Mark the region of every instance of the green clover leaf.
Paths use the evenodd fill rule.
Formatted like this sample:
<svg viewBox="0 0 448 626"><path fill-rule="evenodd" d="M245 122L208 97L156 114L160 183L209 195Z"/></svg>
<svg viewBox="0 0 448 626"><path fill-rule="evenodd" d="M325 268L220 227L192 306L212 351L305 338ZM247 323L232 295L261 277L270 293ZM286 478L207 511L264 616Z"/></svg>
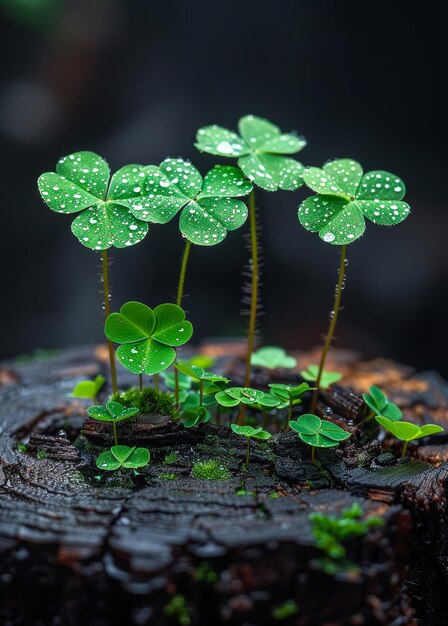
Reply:
<svg viewBox="0 0 448 626"><path fill-rule="evenodd" d="M184 362L179 362L174 365L179 371L186 376L196 381L205 381L213 383L226 383L230 382L230 380L222 376L217 375L206 371L201 367L196 365L190 365Z"/></svg>
<svg viewBox="0 0 448 626"><path fill-rule="evenodd" d="M86 409L87 414L92 418L98 421L114 422L117 423L135 416L140 410L136 407L131 407L127 408L117 402L111 400L104 406L98 405L94 405Z"/></svg>
<svg viewBox="0 0 448 626"><path fill-rule="evenodd" d="M117 445L112 447L109 451L104 452L97 457L96 464L98 468L107 471L113 471L121 468L122 467L126 469L135 469L143 467L149 463L150 457L150 452L145 448L130 447L122 445Z"/></svg>
<svg viewBox="0 0 448 626"><path fill-rule="evenodd" d="M173 304L163 304L158 306L153 310L139 302L132 301L124 304L120 309L120 313L113 313L108 316L105 326L105 333L108 339L120 345L117 350L118 361L129 371L138 374L156 374L165 370L174 362L176 355L174 347L183 345L188 342L192 335L193 329L191 323L186 321L183 309Z"/></svg>
<svg viewBox="0 0 448 626"><path fill-rule="evenodd" d="M327 370L323 370L321 377L320 385L320 389L326 389L336 382L337 382L343 377L342 373L335 371L332 372ZM305 370L300 371L301 376L306 380L314 383L317 379L319 370L319 365L312 364Z"/></svg>
<svg viewBox="0 0 448 626"><path fill-rule="evenodd" d="M287 355L285 350L279 347L273 346L267 346L262 348L261 348L252 354L251 359L251 363L253 366L264 367L269 369L284 368L294 368L297 364L296 358Z"/></svg>
<svg viewBox="0 0 448 626"><path fill-rule="evenodd" d="M148 225L134 216L130 210L135 203L139 203L143 197L146 168L141 165L129 165L122 168L115 173L109 183L110 171L108 164L103 158L92 152L84 151L74 153L61 158L56 165L56 173L48 172L41 175L38 180L39 191L45 203L54 211L61 213L79 213L72 224L72 232L84 246L96 250L105 250L112 246L123 248L139 243L148 232Z"/></svg>
<svg viewBox="0 0 448 626"><path fill-rule="evenodd" d="M409 215L410 209L409 205L401 199L405 196L405 186L401 179L393 174L383 171L372 171L364 175L360 164L350 159L338 159L325 164L322 169L311 166L304 171L303 178L308 187L317 192L317 195L309 197L299 206L298 217L301 224L310 232L318 232L321 239L334 245L346 245L360 237L365 231L365 218L379 225L392 226L401 222Z"/></svg>
<svg viewBox="0 0 448 626"><path fill-rule="evenodd" d="M70 395L70 397L78 398L87 399L94 401L105 382L106 378L101 375L97 375L93 381L89 380L81 381L75 385L73 391Z"/></svg>
<svg viewBox="0 0 448 626"><path fill-rule="evenodd" d="M434 434L444 432L444 430L441 426L434 424L427 424L420 427L410 422L402 421L394 421L383 416L379 415L374 419L388 431L398 439L407 442Z"/></svg>
<svg viewBox="0 0 448 626"><path fill-rule="evenodd" d="M371 386L368 393L363 394L364 401L375 415L381 415L393 421L397 421L401 419L402 415L402 412L397 405L389 401L386 395L376 386Z"/></svg>
<svg viewBox="0 0 448 626"><path fill-rule="evenodd" d="M180 229L185 238L197 245L210 246L220 243L226 236L228 231L234 230L243 225L247 218L247 207L240 198L251 192L252 185L237 167L217 165L208 172L204 179L196 168L190 163L181 159L169 159L163 161L159 167L148 168L148 174L145 183L146 197L140 202L134 203L131 209L134 216L143 221L163 224L168 222L180 211Z"/></svg>
<svg viewBox="0 0 448 626"><path fill-rule="evenodd" d="M309 391L314 390L314 388L309 386L307 382L305 382L298 385L292 385L277 383L269 384L269 386L272 390L272 394L278 397L282 402L291 400L296 401L300 400L301 396L305 393Z"/></svg>
<svg viewBox="0 0 448 626"><path fill-rule="evenodd" d="M298 420L289 422L290 427L295 431L303 442L309 445L316 447L327 448L337 446L342 441L347 439L352 435L335 424L326 420L321 420L318 416L311 414L304 414L298 418Z"/></svg>
<svg viewBox="0 0 448 626"><path fill-rule="evenodd" d="M233 432L239 435L244 436L248 438L254 438L261 439L265 440L270 438L271 434L260 427L258 428L254 428L250 426L240 426L236 424L231 424L231 428Z"/></svg>
<svg viewBox="0 0 448 626"><path fill-rule="evenodd" d="M233 407L242 403L246 405L256 405L272 407L277 405L273 403L271 395L262 391L250 388L238 387L232 387L221 392L217 393L215 397L219 404L226 407Z"/></svg>
<svg viewBox="0 0 448 626"><path fill-rule="evenodd" d="M198 130L195 144L199 151L223 157L238 158L238 165L250 181L262 188L269 191L284 190L296 190L303 184L302 173L304 168L302 164L292 158L285 156L299 152L307 144L303 138L291 133L283 134L277 126L262 118L251 115L247 115L240 119L238 124L239 134L216 125L207 126Z"/></svg>

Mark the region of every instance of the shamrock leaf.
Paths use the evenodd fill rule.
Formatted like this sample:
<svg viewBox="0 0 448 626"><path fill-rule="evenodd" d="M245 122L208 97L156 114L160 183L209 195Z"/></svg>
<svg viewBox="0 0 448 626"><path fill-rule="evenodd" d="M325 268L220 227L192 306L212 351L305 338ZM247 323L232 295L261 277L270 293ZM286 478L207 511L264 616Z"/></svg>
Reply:
<svg viewBox="0 0 448 626"><path fill-rule="evenodd" d="M181 373L190 378L196 381L205 381L213 383L226 383L230 382L230 380L222 376L217 375L213 373L207 372L201 367L196 365L190 365L187 363L179 362L174 365Z"/></svg>
<svg viewBox="0 0 448 626"><path fill-rule="evenodd" d="M73 390L72 394L70 394L71 397L94 400L97 396L100 390L103 386L106 380L104 376L99 375L92 381L88 380L82 381L76 384Z"/></svg>
<svg viewBox="0 0 448 626"><path fill-rule="evenodd" d="M46 204L54 211L61 213L79 213L72 224L72 232L84 246L96 250L105 250L112 246L122 248L136 244L143 239L148 231L148 225L135 217L130 210L132 206L142 200L144 192L144 183L147 168L141 165L129 165L122 168L115 173L110 181L110 170L106 161L96 153L86 151L74 153L60 159L56 167L56 173L50 172L42 174L38 180L39 191Z"/></svg>
<svg viewBox="0 0 448 626"><path fill-rule="evenodd" d="M295 431L303 442L311 446L325 448L337 446L342 441L348 439L351 435L335 424L326 420L321 420L318 416L311 414L304 414L298 418L298 420L289 422L290 427Z"/></svg>
<svg viewBox="0 0 448 626"><path fill-rule="evenodd" d="M153 167L149 170L145 183L146 197L140 203L134 203L131 209L134 216L141 220L157 223L167 223L180 211L180 229L185 238L197 245L209 246L219 244L226 236L228 231L234 230L243 225L247 217L247 207L239 198L248 194L252 190L252 185L237 167L217 165L209 171L203 180L198 170L190 163L181 159L169 159L163 161L158 168Z"/></svg>
<svg viewBox="0 0 448 626"><path fill-rule="evenodd" d="M336 371L332 372L325 370L323 370L321 377L320 385L320 389L325 389L329 388L332 384L339 381L343 377L342 373ZM308 381L314 382L317 380L319 369L319 365L312 364L305 370L300 371L301 376Z"/></svg>
<svg viewBox="0 0 448 626"><path fill-rule="evenodd" d="M233 407L242 403L246 405L275 406L272 402L272 396L269 394L262 391L250 388L238 387L232 387L216 394L216 399L220 405L227 407Z"/></svg>
<svg viewBox="0 0 448 626"><path fill-rule="evenodd" d="M381 415L393 421L397 421L401 419L402 415L402 412L397 405L389 401L386 395L376 386L371 386L368 393L363 394L363 399L367 405L375 415Z"/></svg>
<svg viewBox="0 0 448 626"><path fill-rule="evenodd" d="M379 415L374 419L398 439L407 442L434 434L445 431L441 426L434 424L427 424L420 427L410 422L402 421L393 421L383 416Z"/></svg>
<svg viewBox="0 0 448 626"><path fill-rule="evenodd" d="M195 426L201 423L207 423L212 417L210 412L203 406L198 406L185 411L182 416L182 423L185 428L190 428Z"/></svg>
<svg viewBox="0 0 448 626"><path fill-rule="evenodd" d="M129 371L138 374L157 374L168 368L175 361L176 353L173 347L184 345L191 338L193 330L191 323L185 320L185 312L179 307L173 304L163 304L158 306L153 310L140 302L130 301L121 306L120 313L113 313L107 317L105 328L105 335L112 341L121 345L117 348L117 357L120 363Z"/></svg>
<svg viewBox="0 0 448 626"><path fill-rule="evenodd" d="M274 384L269 384L273 394L283 401L298 401L304 393L315 389L311 387L305 382L298 385L292 385L276 383Z"/></svg>
<svg viewBox="0 0 448 626"><path fill-rule="evenodd" d="M127 408L115 401L108 401L106 406L94 405L86 409L87 414L92 418L99 421L113 422L117 423L135 416L140 410L136 407L131 407Z"/></svg>
<svg viewBox="0 0 448 626"><path fill-rule="evenodd" d="M145 448L130 447L121 445L117 445L112 447L109 451L104 452L97 457L96 464L98 468L107 471L113 471L121 468L130 469L135 469L143 467L149 463L150 457L150 452Z"/></svg>
<svg viewBox="0 0 448 626"><path fill-rule="evenodd" d="M250 426L240 426L236 424L231 424L231 428L234 433L250 438L264 439L269 439L271 436L271 434L260 427L258 428L254 428Z"/></svg>
<svg viewBox="0 0 448 626"><path fill-rule="evenodd" d="M274 346L266 346L253 353L251 357L251 362L252 366L265 367L269 369L284 368L293 368L298 364L295 358L287 355L284 349Z"/></svg>
<svg viewBox="0 0 448 626"><path fill-rule="evenodd" d="M379 225L392 226L401 222L407 217L410 211L409 205L401 199L405 196L405 186L401 179L388 172L382 171L372 171L364 175L360 164L350 159L338 159L325 164L322 169L311 166L304 171L303 178L308 187L317 192L317 195L309 197L299 206L298 217L301 224L309 231L319 233L320 238L329 243L336 245L348 244L360 237L365 232L365 218Z"/></svg>
<svg viewBox="0 0 448 626"><path fill-rule="evenodd" d="M251 115L247 115L240 119L238 124L239 134L216 125L209 126L199 129L196 136L198 150L219 156L238 158L238 165L250 181L260 187L269 191L298 189L303 183L302 177L303 165L294 159L286 156L300 151L306 144L305 139L294 134L282 134L279 128L267 120Z"/></svg>

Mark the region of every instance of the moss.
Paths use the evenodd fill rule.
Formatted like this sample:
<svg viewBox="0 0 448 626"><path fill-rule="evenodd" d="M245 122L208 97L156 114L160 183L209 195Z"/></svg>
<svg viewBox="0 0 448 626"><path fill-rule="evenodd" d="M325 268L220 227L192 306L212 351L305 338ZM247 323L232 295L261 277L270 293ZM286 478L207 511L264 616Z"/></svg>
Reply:
<svg viewBox="0 0 448 626"><path fill-rule="evenodd" d="M177 475L173 473L164 473L159 476L160 479L167 480L175 480L177 479Z"/></svg>
<svg viewBox="0 0 448 626"><path fill-rule="evenodd" d="M298 607L296 602L292 599L286 601L282 604L273 610L273 618L278 621L286 619L298 613Z"/></svg>
<svg viewBox="0 0 448 626"><path fill-rule="evenodd" d="M48 454L43 450L38 450L37 453L37 458L41 460L47 458Z"/></svg>
<svg viewBox="0 0 448 626"><path fill-rule="evenodd" d="M180 626L189 626L191 622L190 614L191 610L187 603L186 598L182 595L178 594L173 596L164 607L164 611L165 615L172 618L173 622L178 624Z"/></svg>
<svg viewBox="0 0 448 626"><path fill-rule="evenodd" d="M168 465L176 463L178 459L178 455L174 452L171 452L167 454L164 459L164 464Z"/></svg>
<svg viewBox="0 0 448 626"><path fill-rule="evenodd" d="M194 463L192 470L192 476L197 479L202 480L227 480L231 478L231 473L227 468L215 460L208 460L204 461L198 461Z"/></svg>
<svg viewBox="0 0 448 626"><path fill-rule="evenodd" d="M125 391L112 396L112 400L119 402L126 407L136 406L140 408L140 413L145 414L153 414L168 415L174 418L177 414L173 394L159 391L157 391L153 388L147 387L141 390L135 386Z"/></svg>

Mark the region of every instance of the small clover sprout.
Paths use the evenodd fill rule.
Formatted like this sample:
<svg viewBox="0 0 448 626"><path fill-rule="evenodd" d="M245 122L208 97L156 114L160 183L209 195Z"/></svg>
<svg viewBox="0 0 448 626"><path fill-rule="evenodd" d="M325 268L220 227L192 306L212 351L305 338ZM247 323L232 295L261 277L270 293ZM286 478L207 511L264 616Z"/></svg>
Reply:
<svg viewBox="0 0 448 626"><path fill-rule="evenodd" d="M262 367L272 370L279 368L292 368L296 367L297 363L296 359L293 357L288 355L284 349L274 346L268 346L261 348L251 355L251 363L253 366Z"/></svg>
<svg viewBox="0 0 448 626"><path fill-rule="evenodd" d="M318 560L325 573L332 575L341 571L352 571L357 569L355 565L346 559L346 550L342 542L351 538L364 536L370 530L381 526L385 523L380 517L371 515L362 520L360 518L363 513L361 506L355 501L352 506L342 510L341 515L337 517L319 512L310 513L309 518L312 529L312 534L316 547L324 553L324 558Z"/></svg>
<svg viewBox="0 0 448 626"><path fill-rule="evenodd" d="M120 345L117 350L118 361L129 371L138 374L157 374L168 368L174 361L176 357L175 347L184 345L191 338L193 330L191 323L185 320L185 312L179 307L173 304L161 304L153 310L140 302L130 301L121 306L120 313L113 313L107 318L105 326L105 335L112 341Z"/></svg>
<svg viewBox="0 0 448 626"><path fill-rule="evenodd" d="M364 393L363 396L364 401L371 410L371 412L367 419L371 419L373 416L378 415L384 416L392 421L396 421L400 420L402 416L402 412L397 405L389 401L386 395L376 386L371 386L368 393Z"/></svg>
<svg viewBox="0 0 448 626"><path fill-rule="evenodd" d="M175 364L175 368L182 374L199 383L199 406L202 406L204 395L219 392L230 382L227 378L206 371L201 367L194 365L190 365L187 363L179 362ZM211 383L207 387L203 387L205 382Z"/></svg>
<svg viewBox="0 0 448 626"><path fill-rule="evenodd" d="M137 414L140 410L136 407L131 407L127 408L118 402L111 400L104 406L98 405L94 405L86 409L87 414L93 419L112 423L114 442L117 446L117 434L116 425L120 422L129 419Z"/></svg>
<svg viewBox="0 0 448 626"><path fill-rule="evenodd" d="M254 406L259 405L269 407L277 406L277 404L273 404L273 400L271 395L262 391L244 387L231 387L221 392L217 393L215 397L219 404L225 407L234 407L241 404Z"/></svg>
<svg viewBox="0 0 448 626"><path fill-rule="evenodd" d="M331 371L323 370L321 376L319 388L322 389L327 389L333 384L337 382L342 379L343 375L342 373L335 371ZM308 366L306 370L300 371L301 376L308 381L314 382L317 380L319 372L319 366L314 364Z"/></svg>
<svg viewBox="0 0 448 626"><path fill-rule="evenodd" d="M122 445L115 445L108 451L106 451L99 455L96 461L97 468L107 471L114 471L122 468L127 469L137 469L145 466L149 463L150 457L150 453L148 449L144 448L130 447Z"/></svg>
<svg viewBox="0 0 448 626"><path fill-rule="evenodd" d="M60 159L56 167L56 173L50 172L42 174L38 181L39 191L44 201L53 211L70 214L79 213L72 224L72 232L84 246L97 250L105 250L112 246L123 248L134 245L143 239L148 231L148 225L133 215L131 209L142 202L145 193L144 184L147 168L141 165L127 165L116 172L110 181L110 170L106 160L92 152L84 151L71 154Z"/></svg>
<svg viewBox="0 0 448 626"><path fill-rule="evenodd" d="M288 408L288 411L284 427L286 429L289 421L292 419L292 413L293 405L301 402L301 398L305 393L314 389L315 388L309 386L307 382L306 381L297 386L277 383L269 385L272 394L279 399L282 404L277 408L284 408L285 404Z"/></svg>
<svg viewBox="0 0 448 626"><path fill-rule="evenodd" d="M103 386L106 380L104 376L98 375L93 381L87 380L78 382L75 386L72 393L70 396L75 398L86 399L96 402L97 395Z"/></svg>
<svg viewBox="0 0 448 626"><path fill-rule="evenodd" d="M190 392L187 392L185 398L183 399L182 406L183 411L181 415L182 422L184 427L189 428L196 426L202 423L206 423L210 421L212 416L210 412L209 407L217 403L212 395L201 397L195 390Z"/></svg>
<svg viewBox="0 0 448 626"><path fill-rule="evenodd" d="M304 138L292 133L286 134L282 133L278 127L265 119L251 115L246 115L239 120L238 127L240 135L228 129L215 125L205 127L198 130L195 144L199 151L223 157L238 158L238 165L250 181L260 187L269 191L284 190L296 190L303 184L302 175L303 165L294 159L287 156L298 152L307 144Z"/></svg>
<svg viewBox="0 0 448 626"><path fill-rule="evenodd" d="M241 227L247 219L248 212L245 204L240 198L251 192L252 185L237 167L217 165L208 172L204 179L196 168L190 163L181 159L166 159L157 167L151 168L146 179L147 194L140 204L135 202L131 210L134 216L140 220L156 223L166 224L181 210L179 226L184 237L193 244L204 246L211 246L220 243L226 237L227 232Z"/></svg>
<svg viewBox="0 0 448 626"><path fill-rule="evenodd" d="M401 222L409 215L410 209L409 205L401 199L405 196L405 186L402 180L393 174L383 171L372 171L364 175L360 164L350 159L337 159L324 165L322 169L310 167L303 172L303 177L307 186L318 193L317 195L309 197L300 205L298 213L299 220L306 229L312 232L318 232L321 240L334 245L344 245L352 243L365 232L365 218L379 225L392 226Z"/></svg>
<svg viewBox="0 0 448 626"><path fill-rule="evenodd" d="M312 447L312 462L315 463L315 447L324 448L335 447L341 442L349 438L351 434L347 432L332 422L325 420L321 420L318 416L311 414L305 414L299 417L297 421L290 421L289 425L298 435L303 442Z"/></svg>
<svg viewBox="0 0 448 626"><path fill-rule="evenodd" d="M401 459L405 458L409 442L421 438L437 433L444 432L444 430L441 426L434 424L427 424L420 427L410 422L402 421L394 421L378 414L375 418L377 422L398 439L405 442L402 450Z"/></svg>
<svg viewBox="0 0 448 626"><path fill-rule="evenodd" d="M242 426L235 424L231 424L231 428L234 433L238 435L243 436L247 438L247 446L245 467L248 469L250 461L250 442L252 438L264 440L271 438L271 434L261 428L254 428L248 425Z"/></svg>

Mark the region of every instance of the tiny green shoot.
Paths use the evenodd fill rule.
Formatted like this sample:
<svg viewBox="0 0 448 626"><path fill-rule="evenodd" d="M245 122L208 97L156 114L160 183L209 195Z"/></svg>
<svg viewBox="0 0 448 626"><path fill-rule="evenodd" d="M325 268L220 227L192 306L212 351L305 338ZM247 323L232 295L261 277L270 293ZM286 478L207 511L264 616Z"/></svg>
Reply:
<svg viewBox="0 0 448 626"><path fill-rule="evenodd" d="M404 445L402 450L401 459L404 459L406 455L409 442L418 439L437 433L444 432L444 428L435 424L426 424L420 427L413 423L404 421L393 421L384 416L378 415L375 418L378 423L399 440L404 441Z"/></svg>
<svg viewBox="0 0 448 626"><path fill-rule="evenodd" d="M88 399L96 403L97 399L97 395L103 386L106 380L104 376L98 374L93 381L89 380L81 381L76 384L73 390L72 394L70 394L71 397L83 399Z"/></svg>
<svg viewBox="0 0 448 626"><path fill-rule="evenodd" d="M105 406L99 405L94 405L86 409L87 414L94 420L108 422L112 423L113 431L114 444L118 445L116 424L135 416L140 410L136 407L131 407L127 408L118 402L111 400Z"/></svg>
<svg viewBox="0 0 448 626"><path fill-rule="evenodd" d="M309 386L307 382L305 382L298 385L290 385L277 383L269 384L272 394L276 397L283 403L287 402L288 410L285 421L284 428L286 430L288 423L292 418L293 405L301 402L301 398L305 393L314 389L315 388Z"/></svg>
<svg viewBox="0 0 448 626"><path fill-rule="evenodd" d="M313 414L305 414L299 417L297 421L290 421L289 425L297 434L304 443L311 446L312 450L311 460L315 464L315 447L326 448L338 446L340 442L347 439L352 435L335 424L326 420L322 420L317 416Z"/></svg>
<svg viewBox="0 0 448 626"><path fill-rule="evenodd" d="M337 382L342 379L343 375L342 373L335 371L322 370L321 374L320 383L320 389L327 389L333 384ZM312 382L316 382L319 375L319 366L314 364L307 366L307 369L300 371L300 375L306 380Z"/></svg>
<svg viewBox="0 0 448 626"><path fill-rule="evenodd" d="M262 348L261 348L252 354L251 361L252 366L263 367L272 370L280 368L285 369L290 369L296 367L297 361L294 357L287 355L286 351L282 348L274 346L267 346Z"/></svg>
<svg viewBox="0 0 448 626"><path fill-rule="evenodd" d="M269 439L271 436L271 434L261 428L254 428L250 426L241 426L237 424L231 424L231 428L234 433L238 435L246 437L247 439L246 461L245 463L246 471L249 467L250 459L250 443L252 438L263 440Z"/></svg>
<svg viewBox="0 0 448 626"><path fill-rule="evenodd" d="M363 396L364 401L370 410L370 413L366 420L367 421L374 417L376 415L384 416L392 421L396 421L400 420L402 416L402 412L397 405L389 401L387 396L376 386L372 385L369 390L369 393L364 393Z"/></svg>
<svg viewBox="0 0 448 626"><path fill-rule="evenodd" d="M127 469L137 469L145 466L149 463L150 457L150 452L145 448L130 447L122 445L116 445L111 447L110 451L106 451L99 455L96 461L97 468L107 471L114 471L122 468Z"/></svg>

